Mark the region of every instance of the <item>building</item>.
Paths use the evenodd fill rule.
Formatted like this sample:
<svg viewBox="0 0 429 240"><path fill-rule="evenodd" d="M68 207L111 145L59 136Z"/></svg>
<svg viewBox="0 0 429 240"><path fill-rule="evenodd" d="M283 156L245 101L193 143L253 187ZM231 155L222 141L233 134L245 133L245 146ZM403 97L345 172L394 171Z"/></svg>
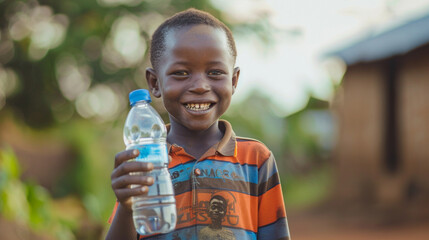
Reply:
<svg viewBox="0 0 429 240"><path fill-rule="evenodd" d="M340 57L348 66L334 104L334 111L337 116L339 124L337 144L334 152L338 175L335 197L346 206L360 206L400 217L408 216L429 217L427 205L429 201L429 15L427 15L367 37L347 47L329 54Z"/></svg>

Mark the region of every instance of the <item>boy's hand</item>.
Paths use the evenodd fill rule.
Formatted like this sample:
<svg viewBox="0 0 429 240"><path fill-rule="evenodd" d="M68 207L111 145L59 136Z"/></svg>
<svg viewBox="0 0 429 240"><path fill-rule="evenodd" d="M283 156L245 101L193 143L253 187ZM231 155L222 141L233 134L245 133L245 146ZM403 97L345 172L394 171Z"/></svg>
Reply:
<svg viewBox="0 0 429 240"><path fill-rule="evenodd" d="M111 175L111 180L112 188L114 192L119 203L125 208L131 211L132 205L131 197L140 195L144 194L148 192L148 187L154 183L154 179L152 177L137 175L132 175L129 173L136 172L145 172L150 171L154 168L152 163L148 163L136 161L127 161L134 158L135 158L139 155L139 151L135 149L119 152L115 157L115 167ZM131 185L138 185L140 186L131 188Z"/></svg>

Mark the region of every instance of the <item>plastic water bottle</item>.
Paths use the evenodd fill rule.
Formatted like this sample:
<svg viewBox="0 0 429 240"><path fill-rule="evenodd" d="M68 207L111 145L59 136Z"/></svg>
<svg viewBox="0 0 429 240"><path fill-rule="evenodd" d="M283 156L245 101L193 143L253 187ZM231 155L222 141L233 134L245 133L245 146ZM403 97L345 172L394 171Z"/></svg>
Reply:
<svg viewBox="0 0 429 240"><path fill-rule="evenodd" d="M151 102L149 92L145 89L138 89L129 94L130 105L132 106L125 123L123 135L126 149L137 149L141 152L135 161L151 162L155 168L150 172L140 172L135 174L153 177L154 183L149 189L148 194L143 195L132 198L133 203L132 207L133 211L133 218L136 231L142 235L147 235L157 233L166 233L172 231L175 227L177 218L175 200L171 179L167 166L169 162L166 141L167 131L164 123L159 115L149 103ZM140 186L131 186L135 188Z"/></svg>

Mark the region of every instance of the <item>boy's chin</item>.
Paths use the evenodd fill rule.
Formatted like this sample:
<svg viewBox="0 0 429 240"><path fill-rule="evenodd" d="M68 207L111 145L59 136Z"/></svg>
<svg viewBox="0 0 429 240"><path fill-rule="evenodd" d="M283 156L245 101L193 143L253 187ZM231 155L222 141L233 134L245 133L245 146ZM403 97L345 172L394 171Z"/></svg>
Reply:
<svg viewBox="0 0 429 240"><path fill-rule="evenodd" d="M203 131L208 130L211 126L212 128L213 124L217 123L217 119L216 121L210 122L205 122L207 121L201 122L197 122L199 121L193 122L188 122L182 125L190 131L195 131L195 132L199 131Z"/></svg>

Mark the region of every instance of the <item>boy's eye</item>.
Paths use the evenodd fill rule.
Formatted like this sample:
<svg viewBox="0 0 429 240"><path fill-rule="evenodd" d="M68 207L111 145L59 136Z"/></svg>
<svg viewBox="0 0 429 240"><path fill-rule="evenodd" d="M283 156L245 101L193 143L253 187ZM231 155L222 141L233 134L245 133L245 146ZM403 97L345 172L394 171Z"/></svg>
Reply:
<svg viewBox="0 0 429 240"><path fill-rule="evenodd" d="M224 72L220 70L212 70L208 72L208 75L210 75L214 76L224 74Z"/></svg>
<svg viewBox="0 0 429 240"><path fill-rule="evenodd" d="M187 76L190 74L188 72L183 70L184 71L176 71L172 74L174 75L179 76Z"/></svg>

